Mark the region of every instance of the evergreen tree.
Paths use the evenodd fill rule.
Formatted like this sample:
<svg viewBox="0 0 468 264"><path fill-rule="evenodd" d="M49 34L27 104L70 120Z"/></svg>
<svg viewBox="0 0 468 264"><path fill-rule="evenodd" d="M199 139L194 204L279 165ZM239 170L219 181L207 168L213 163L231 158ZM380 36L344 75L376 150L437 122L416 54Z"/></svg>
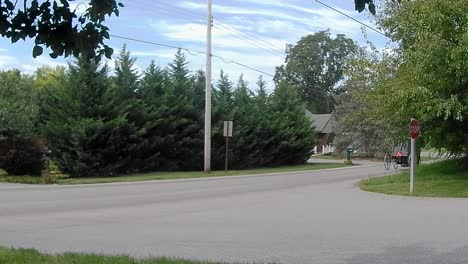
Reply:
<svg viewBox="0 0 468 264"><path fill-rule="evenodd" d="M74 65L70 64L66 82L60 89L50 90L42 105L43 117L41 128L42 132L48 143L54 157L63 171L74 176L83 176L106 175L127 172L128 165L131 161L126 141L121 138L127 138L134 132L128 129L128 120L114 111L108 98L111 86L107 74L108 70L107 66L100 67L94 61L90 61L80 57Z"/></svg>
<svg viewBox="0 0 468 264"><path fill-rule="evenodd" d="M169 69L170 75L173 80L177 80L182 82L186 81L189 75L188 64L189 64L186 60L186 58L184 54L181 50L182 49L178 49L177 53L175 54L175 58L172 63L169 64Z"/></svg>
<svg viewBox="0 0 468 264"><path fill-rule="evenodd" d="M225 140L223 134L223 121L229 121L233 120L233 83L229 80L229 76L221 70L219 78L215 86L213 91L213 95L212 118L212 166L215 168L221 168L224 166Z"/></svg>
<svg viewBox="0 0 468 264"><path fill-rule="evenodd" d="M122 100L135 97L136 92L139 87L139 75L135 67L136 58L131 57L131 53L127 50L127 46L124 45L119 55L116 59L115 66L115 76L114 80L116 97Z"/></svg>
<svg viewBox="0 0 468 264"><path fill-rule="evenodd" d="M248 86L248 82L244 80L243 74L241 74L238 80L238 82L235 92L234 90L234 95L233 97L234 105L238 105L240 103L244 104L247 103L253 94L252 93L249 89Z"/></svg>
<svg viewBox="0 0 468 264"><path fill-rule="evenodd" d="M188 63L186 60L185 56L179 48L176 54L173 62L169 64L168 69L169 75L171 79L172 83L172 88L176 99L182 99L183 96L187 96L188 94L186 90L188 89L189 76Z"/></svg>
<svg viewBox="0 0 468 264"><path fill-rule="evenodd" d="M201 169L203 162L203 127L200 123L200 114L195 107L194 103L192 83L189 76L188 63L181 50L177 51L174 61L169 65L169 71L172 82L172 88L169 94L168 100L169 104L168 111L169 123L174 141L171 145L171 150L167 153L176 165L177 163L177 168L184 170L193 169Z"/></svg>
<svg viewBox="0 0 468 264"><path fill-rule="evenodd" d="M169 169L169 168L176 169L174 168L164 151L170 148L168 141L172 135L168 123L168 92L170 89L171 82L166 70L162 69L152 61L146 70L142 79L140 88L138 94L145 112L145 122L142 128L141 140L139 144L136 148L138 150L134 154L135 165L141 171L149 171Z"/></svg>
<svg viewBox="0 0 468 264"><path fill-rule="evenodd" d="M185 57L179 49L174 60L169 66L166 72L157 67L152 63L147 71L143 82L142 89L143 99L147 108L149 119L145 128L145 133L142 150L145 170L188 170L201 169L203 156L203 133L200 113L195 106L193 97L195 89L193 79L194 78L190 78Z"/></svg>
<svg viewBox="0 0 468 264"><path fill-rule="evenodd" d="M259 158L263 155L262 148L259 144L263 136L256 132L261 130L258 126L259 119L265 118L255 110L255 103L252 92L248 88L248 83L243 79L243 75L241 75L238 80L237 86L233 96L233 116L234 124L233 138L231 139L230 158L230 167L235 168L250 168L264 165L259 163Z"/></svg>
<svg viewBox="0 0 468 264"><path fill-rule="evenodd" d="M276 145L275 152L270 154L274 157L273 165L285 165L300 164L305 162L310 157L311 151L316 142L315 132L311 122L305 115L305 106L302 102L295 88L287 83L280 83L276 88L271 98L271 118L272 124L277 131L275 136L271 143Z"/></svg>
<svg viewBox="0 0 468 264"><path fill-rule="evenodd" d="M135 171L140 171L142 162L140 146L146 132L146 126L149 119L148 112L141 98L139 97L141 88L140 75L136 69L135 64L136 60L127 49L125 44L116 60L115 67L115 77L112 78L113 82L112 92L109 96L109 101L112 101L112 111L120 116L125 117L127 121L125 132L120 135L121 145L125 149L132 161L128 166L126 170Z"/></svg>
<svg viewBox="0 0 468 264"><path fill-rule="evenodd" d="M229 75L225 74L223 70L221 70L219 80L218 80L214 90L214 94L213 98L214 104L213 119L216 121L228 120L232 119L233 94L233 83L229 79Z"/></svg>
<svg viewBox="0 0 468 264"><path fill-rule="evenodd" d="M256 92L259 97L267 97L267 95L268 95L266 90L267 88L267 84L264 80L262 75L260 75L260 76L256 84L257 84L258 88Z"/></svg>
<svg viewBox="0 0 468 264"><path fill-rule="evenodd" d="M145 121L144 112L141 101L138 97L138 93L140 89L140 76L135 67L136 58L132 57L130 51L128 51L125 44L116 60L115 67L115 76L113 79L113 90L111 95L109 95L109 100L113 101L113 106L116 108L113 110L121 115L126 115L130 122L134 127L135 133L137 133L138 127L141 127Z"/></svg>
<svg viewBox="0 0 468 264"><path fill-rule="evenodd" d="M225 74L223 70L221 70L220 75L220 77L217 83L215 91L215 94L218 99L218 101L222 102L226 104L226 106L230 106L232 102L233 83L229 80L229 75Z"/></svg>
<svg viewBox="0 0 468 264"><path fill-rule="evenodd" d="M169 84L169 79L167 71L156 66L154 59L146 70L142 79L140 88L138 92L139 97L143 99L148 103L154 105L160 105L164 100L164 96Z"/></svg>
<svg viewBox="0 0 468 264"><path fill-rule="evenodd" d="M206 76L204 71L202 70L198 70L193 77L191 83L191 98L193 98L194 107L195 107L200 114L201 119L204 120L203 118L205 107L205 98L206 80Z"/></svg>

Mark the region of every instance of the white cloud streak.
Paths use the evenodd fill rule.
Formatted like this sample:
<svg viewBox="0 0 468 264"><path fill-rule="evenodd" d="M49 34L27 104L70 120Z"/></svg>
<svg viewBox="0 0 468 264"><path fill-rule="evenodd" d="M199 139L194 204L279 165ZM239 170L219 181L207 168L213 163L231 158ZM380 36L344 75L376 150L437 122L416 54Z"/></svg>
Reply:
<svg viewBox="0 0 468 264"><path fill-rule="evenodd" d="M329 28L334 32L356 37L358 36L362 37L361 25L351 20L332 10L323 7L315 8L304 7L277 0L268 1L252 0L245 0L248 2L264 6L264 8L248 8L224 5L213 5L213 9L216 17L216 13L220 14L242 16L253 15L257 18L261 16L262 20L273 19L286 23L294 22L296 30L298 28L309 31L324 30ZM194 10L202 10L206 9L206 5L200 3L188 1L182 1L179 6ZM337 9L347 14L352 15L349 11L338 8ZM295 15L294 12L300 13Z"/></svg>

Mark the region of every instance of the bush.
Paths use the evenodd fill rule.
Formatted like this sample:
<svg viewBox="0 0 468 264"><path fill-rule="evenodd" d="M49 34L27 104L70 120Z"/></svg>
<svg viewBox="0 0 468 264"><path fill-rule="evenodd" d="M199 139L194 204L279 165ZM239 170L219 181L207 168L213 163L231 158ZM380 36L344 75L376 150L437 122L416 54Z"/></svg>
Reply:
<svg viewBox="0 0 468 264"><path fill-rule="evenodd" d="M40 176L42 171L44 168L44 160L46 153L46 148L44 144L40 139L32 137L28 138L12 137L7 137L9 138L0 139L0 167L10 175L27 175Z"/></svg>

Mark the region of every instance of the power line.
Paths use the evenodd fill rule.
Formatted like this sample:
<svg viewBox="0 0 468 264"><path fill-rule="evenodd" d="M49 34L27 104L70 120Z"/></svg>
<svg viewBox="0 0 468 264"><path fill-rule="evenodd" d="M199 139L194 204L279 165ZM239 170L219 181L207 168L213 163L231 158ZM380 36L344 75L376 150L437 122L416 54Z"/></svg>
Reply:
<svg viewBox="0 0 468 264"><path fill-rule="evenodd" d="M199 51L193 50L186 48L175 46L165 44L149 41L137 39L123 36L115 35L111 34L110 36L116 38L142 43L159 46L170 48L183 50L187 52L193 56L202 55L206 55L206 52ZM214 54L211 56L217 58L227 64L234 64L243 67L270 77L275 77L275 75L266 72L252 67L236 61L228 59L225 58ZM328 93L317 89L312 88L308 88L309 90L321 93L326 95L330 95Z"/></svg>
<svg viewBox="0 0 468 264"><path fill-rule="evenodd" d="M217 21L220 26L222 26L227 29L233 31L238 32L238 34L243 34L251 37L258 40L260 42L264 43L264 45L267 45L273 48L274 50L279 51L282 55L284 51L283 48L279 48L279 47L256 36L255 35L248 32L243 32L236 28L236 27L228 25L228 24L220 22L220 21L215 19L215 21Z"/></svg>
<svg viewBox="0 0 468 264"><path fill-rule="evenodd" d="M185 20L192 21L186 18L189 17L195 20L200 22L205 23L205 17L202 17L189 12L175 6L168 5L164 5L158 2L153 2L153 7L157 7L159 9L154 8L150 8L155 11L160 12L159 8L167 11L174 12L174 11L182 15L186 16ZM386 37L386 35L380 31L352 17L333 7L318 0L313 0L318 3L323 5L332 10L370 29L381 35ZM283 48L279 48L273 44L272 44L257 37L252 34L238 30L234 27L230 26L230 27L237 31L241 34L250 36L257 39L262 42L267 44L277 49L281 50L281 54L284 52ZM339 33L339 30L332 28L317 20L315 21L324 27L324 28L328 28L335 32ZM137 8L141 10L147 10L148 7L143 8L138 6L134 6L126 4L126 6ZM223 23L218 19L215 20L219 23L229 27L227 24ZM172 13L162 12L167 15L171 15ZM310 26L311 25L303 24L306 26ZM318 29L320 27L313 27Z"/></svg>
<svg viewBox="0 0 468 264"><path fill-rule="evenodd" d="M129 7L143 11L147 12L149 14L154 14L154 12L161 14L166 15L170 17L174 17L174 15L173 10L166 7L158 7L157 9L152 7L147 7L143 8L139 6L135 5L131 4L126 4L125 7ZM194 21L199 22L205 22L199 17L193 16L189 16L192 18L188 19L186 14L183 15L187 17L178 17L176 18L181 18L184 20L192 22Z"/></svg>
<svg viewBox="0 0 468 264"><path fill-rule="evenodd" d="M166 44L165 44L154 42L143 40L133 38L122 36L110 34L109 36L112 37L137 42L154 45L170 48L176 49L180 49L189 52L193 52L197 53L193 56L202 54L206 55L206 53L204 52L191 50L186 48L179 47Z"/></svg>
<svg viewBox="0 0 468 264"><path fill-rule="evenodd" d="M354 18L339 10L319 0L313 0L316 2L338 13L368 28L381 35L385 37L387 37L385 34L375 28L368 25Z"/></svg>
<svg viewBox="0 0 468 264"><path fill-rule="evenodd" d="M132 41L142 43L159 46L170 48L183 50L194 56L199 55L206 55L206 52L198 51L185 48L155 42L137 39L123 36L115 35L111 34L110 36L115 38ZM272 77L274 77L274 75L252 67L233 60L227 59L223 57L216 55L212 54L212 57L215 57L221 60L226 63L231 64L231 63L251 70Z"/></svg>
<svg viewBox="0 0 468 264"><path fill-rule="evenodd" d="M181 47L174 46L155 42L137 39L123 36L115 35L110 34L112 35L109 36L116 38L137 42L153 45L183 50L194 56L201 55L206 55L206 52L197 51ZM213 54L211 56L217 58L227 64L234 64L245 68L262 74L267 76L274 77L276 76L274 75L266 72L252 67L242 63L232 60ZM312 88L308 88L308 90L314 91L328 96L331 95L326 92L316 89Z"/></svg>
<svg viewBox="0 0 468 264"><path fill-rule="evenodd" d="M245 37L239 36L234 33L229 33L228 31L228 35L229 34L241 40L242 40L246 41L255 46L258 48L262 49L276 56L278 56L284 59L284 54L270 48L266 47L265 46L265 45L255 41L253 41ZM221 28L222 28L231 32L233 31L222 25L217 26L215 23L214 27Z"/></svg>
<svg viewBox="0 0 468 264"><path fill-rule="evenodd" d="M256 36L255 35L248 32L243 32L233 26L231 26L225 23L220 22L219 20L215 19L214 21L218 23L216 24L215 22L215 26L218 25L229 31L234 32L234 33L247 36L246 38L250 39L275 52L281 54L281 56L284 56L284 49L280 48L275 45Z"/></svg>
<svg viewBox="0 0 468 264"><path fill-rule="evenodd" d="M228 34L234 37L247 42L256 47L266 51L274 55L279 56L284 60L284 51L265 41L257 37L252 34L248 34L240 31L223 23L219 22L212 25L216 28L229 31ZM159 8L157 9L149 7L156 12L161 13L167 15L172 15L168 12L175 12L182 16L178 17L188 21L195 21L205 23L204 19L201 19L201 17L185 12L179 9L175 9L175 6L172 10L170 5L166 5L164 6L156 6ZM127 6L147 11L148 7L144 9L138 6L131 5L127 5ZM156 5L159 3L152 3Z"/></svg>
<svg viewBox="0 0 468 264"><path fill-rule="evenodd" d="M130 5L126 4L126 6L132 7L136 9L147 11L149 12L148 8L155 12L159 12L163 10L171 12L176 12L180 15L181 15L185 16L184 20L189 20L187 21L195 20L199 22L205 22L205 18L201 16L199 16L186 12L181 9L175 9L177 8L169 5L158 6L159 2L155 2L151 4L154 4L155 6L150 5L143 8L143 7L136 5ZM163 12L166 14L171 15L175 15L173 13ZM191 20L187 19L187 17L191 17ZM177 17L175 18L179 18L181 17Z"/></svg>
<svg viewBox="0 0 468 264"><path fill-rule="evenodd" d="M214 57L221 59L224 63L231 64L231 63L234 64L244 67L263 74L271 77L275 77L275 76L269 73L263 72L265 71L258 70L256 69L241 63L235 61L229 60L227 60L221 57L216 55L211 55Z"/></svg>

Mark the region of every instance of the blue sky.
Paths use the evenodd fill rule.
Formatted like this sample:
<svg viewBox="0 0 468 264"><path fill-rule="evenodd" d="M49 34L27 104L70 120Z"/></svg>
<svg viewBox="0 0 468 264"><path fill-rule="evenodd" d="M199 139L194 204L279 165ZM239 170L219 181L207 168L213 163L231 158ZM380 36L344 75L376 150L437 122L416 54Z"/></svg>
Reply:
<svg viewBox="0 0 468 264"><path fill-rule="evenodd" d="M294 44L303 36L322 30L330 29L333 34L342 33L363 45L367 42L362 32L361 25L311 0L213 0L214 23L213 32L213 54L244 64L273 75L275 67L284 63L284 47L288 44ZM206 35L206 0L200 0L122 0L126 7L122 8L119 17L109 19L107 23L111 30L111 34L187 48L196 51L205 51ZM0 38L0 69L18 68L29 74L42 65L66 65L66 60L62 59L52 60L46 53L37 59L32 58L31 53L33 45L31 41L22 42L12 45L9 40ZM107 43L117 51L126 43L131 52L137 59L137 69L144 70L151 60L164 67L171 61L176 50L152 45L112 38ZM253 88L260 73L213 58L213 82L218 78L220 69L224 70L234 82L242 72ZM372 17L366 12L360 14L354 11L354 0L322 0L328 4L367 24L372 25ZM205 55L193 55L186 53L187 58L190 62L190 70L204 69ZM367 29L368 38L379 48L384 48L386 43L385 38ZM82 9L86 6L75 0L78 9ZM269 83L272 88L271 77L263 76ZM108 61L110 67L114 67L114 61Z"/></svg>

